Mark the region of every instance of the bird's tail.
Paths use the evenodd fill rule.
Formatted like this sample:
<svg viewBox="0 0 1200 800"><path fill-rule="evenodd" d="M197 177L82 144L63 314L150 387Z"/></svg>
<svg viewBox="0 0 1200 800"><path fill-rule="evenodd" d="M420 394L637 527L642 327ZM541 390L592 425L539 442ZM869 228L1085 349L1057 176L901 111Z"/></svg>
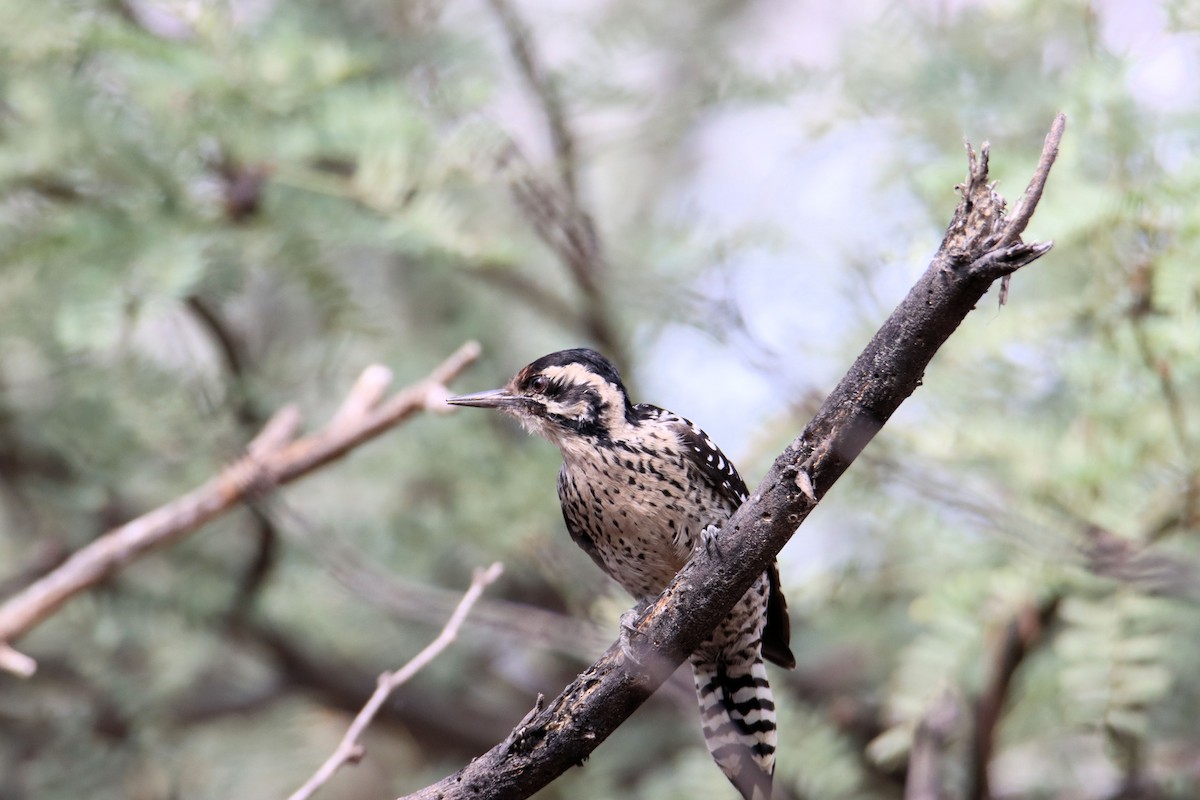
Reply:
<svg viewBox="0 0 1200 800"><path fill-rule="evenodd" d="M776 748L775 706L762 657L756 648L726 655L696 652L691 658L701 715L703 733L712 758L746 800L770 800Z"/></svg>

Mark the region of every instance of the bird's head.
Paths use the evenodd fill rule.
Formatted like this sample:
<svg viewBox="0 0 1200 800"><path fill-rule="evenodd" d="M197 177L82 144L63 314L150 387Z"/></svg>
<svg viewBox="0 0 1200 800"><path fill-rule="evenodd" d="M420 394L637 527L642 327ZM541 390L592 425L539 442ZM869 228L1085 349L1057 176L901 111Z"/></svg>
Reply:
<svg viewBox="0 0 1200 800"><path fill-rule="evenodd" d="M609 440L616 431L636 419L618 371L607 358L590 349L572 349L552 353L536 360L519 371L507 385L499 389L449 398L447 402L453 405L498 409L517 419L525 428L552 441L565 451L585 441L593 444Z"/></svg>

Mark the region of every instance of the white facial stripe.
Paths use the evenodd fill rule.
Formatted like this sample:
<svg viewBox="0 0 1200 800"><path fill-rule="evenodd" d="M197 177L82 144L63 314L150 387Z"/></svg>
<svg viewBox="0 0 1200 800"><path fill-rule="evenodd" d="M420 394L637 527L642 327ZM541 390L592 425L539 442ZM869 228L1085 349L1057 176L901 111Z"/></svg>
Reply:
<svg viewBox="0 0 1200 800"><path fill-rule="evenodd" d="M603 378L579 364L572 363L561 366L550 366L543 370L542 374L567 386L572 385L589 384L601 390L608 383Z"/></svg>
<svg viewBox="0 0 1200 800"><path fill-rule="evenodd" d="M607 427L613 430L625 424L624 413L625 399L609 381L580 364L573 363L565 365L545 367L540 373L563 386L589 386L605 405L603 413ZM547 403L548 409L567 417L576 418L589 413L590 407L581 401L568 406L560 403Z"/></svg>

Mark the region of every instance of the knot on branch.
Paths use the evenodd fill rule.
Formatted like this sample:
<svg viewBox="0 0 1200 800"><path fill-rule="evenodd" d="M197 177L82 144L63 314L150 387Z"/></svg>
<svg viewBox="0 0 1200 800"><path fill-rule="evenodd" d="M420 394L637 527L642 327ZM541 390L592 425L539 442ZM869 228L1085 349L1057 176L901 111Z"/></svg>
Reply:
<svg viewBox="0 0 1200 800"><path fill-rule="evenodd" d="M545 698L543 694L539 693L533 707L513 730L504 743L505 749L515 755L523 755L531 751L536 744L546 736L546 730L544 725L534 724L545 708Z"/></svg>

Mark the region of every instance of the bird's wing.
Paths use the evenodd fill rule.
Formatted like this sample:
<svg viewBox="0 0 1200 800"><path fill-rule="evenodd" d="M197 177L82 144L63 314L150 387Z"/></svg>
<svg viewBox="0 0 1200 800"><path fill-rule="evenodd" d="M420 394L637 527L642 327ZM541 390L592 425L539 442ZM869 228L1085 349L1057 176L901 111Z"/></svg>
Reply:
<svg viewBox="0 0 1200 800"><path fill-rule="evenodd" d="M685 455L701 477L712 486L732 514L748 497L748 488L734 465L706 433L692 422L669 411L647 404L640 404L634 408L639 417L672 425L684 448ZM795 667L796 661L790 649L790 623L786 600L781 589L777 563L773 560L768 570L770 589L768 598L766 627L763 634L762 651L765 658L782 667L790 669Z"/></svg>
<svg viewBox="0 0 1200 800"><path fill-rule="evenodd" d="M727 507L730 514L737 509L748 496L747 487L734 465L705 432L689 420L661 408L647 404L640 404L634 408L640 418L671 426L683 446L683 452L700 478L710 485Z"/></svg>

